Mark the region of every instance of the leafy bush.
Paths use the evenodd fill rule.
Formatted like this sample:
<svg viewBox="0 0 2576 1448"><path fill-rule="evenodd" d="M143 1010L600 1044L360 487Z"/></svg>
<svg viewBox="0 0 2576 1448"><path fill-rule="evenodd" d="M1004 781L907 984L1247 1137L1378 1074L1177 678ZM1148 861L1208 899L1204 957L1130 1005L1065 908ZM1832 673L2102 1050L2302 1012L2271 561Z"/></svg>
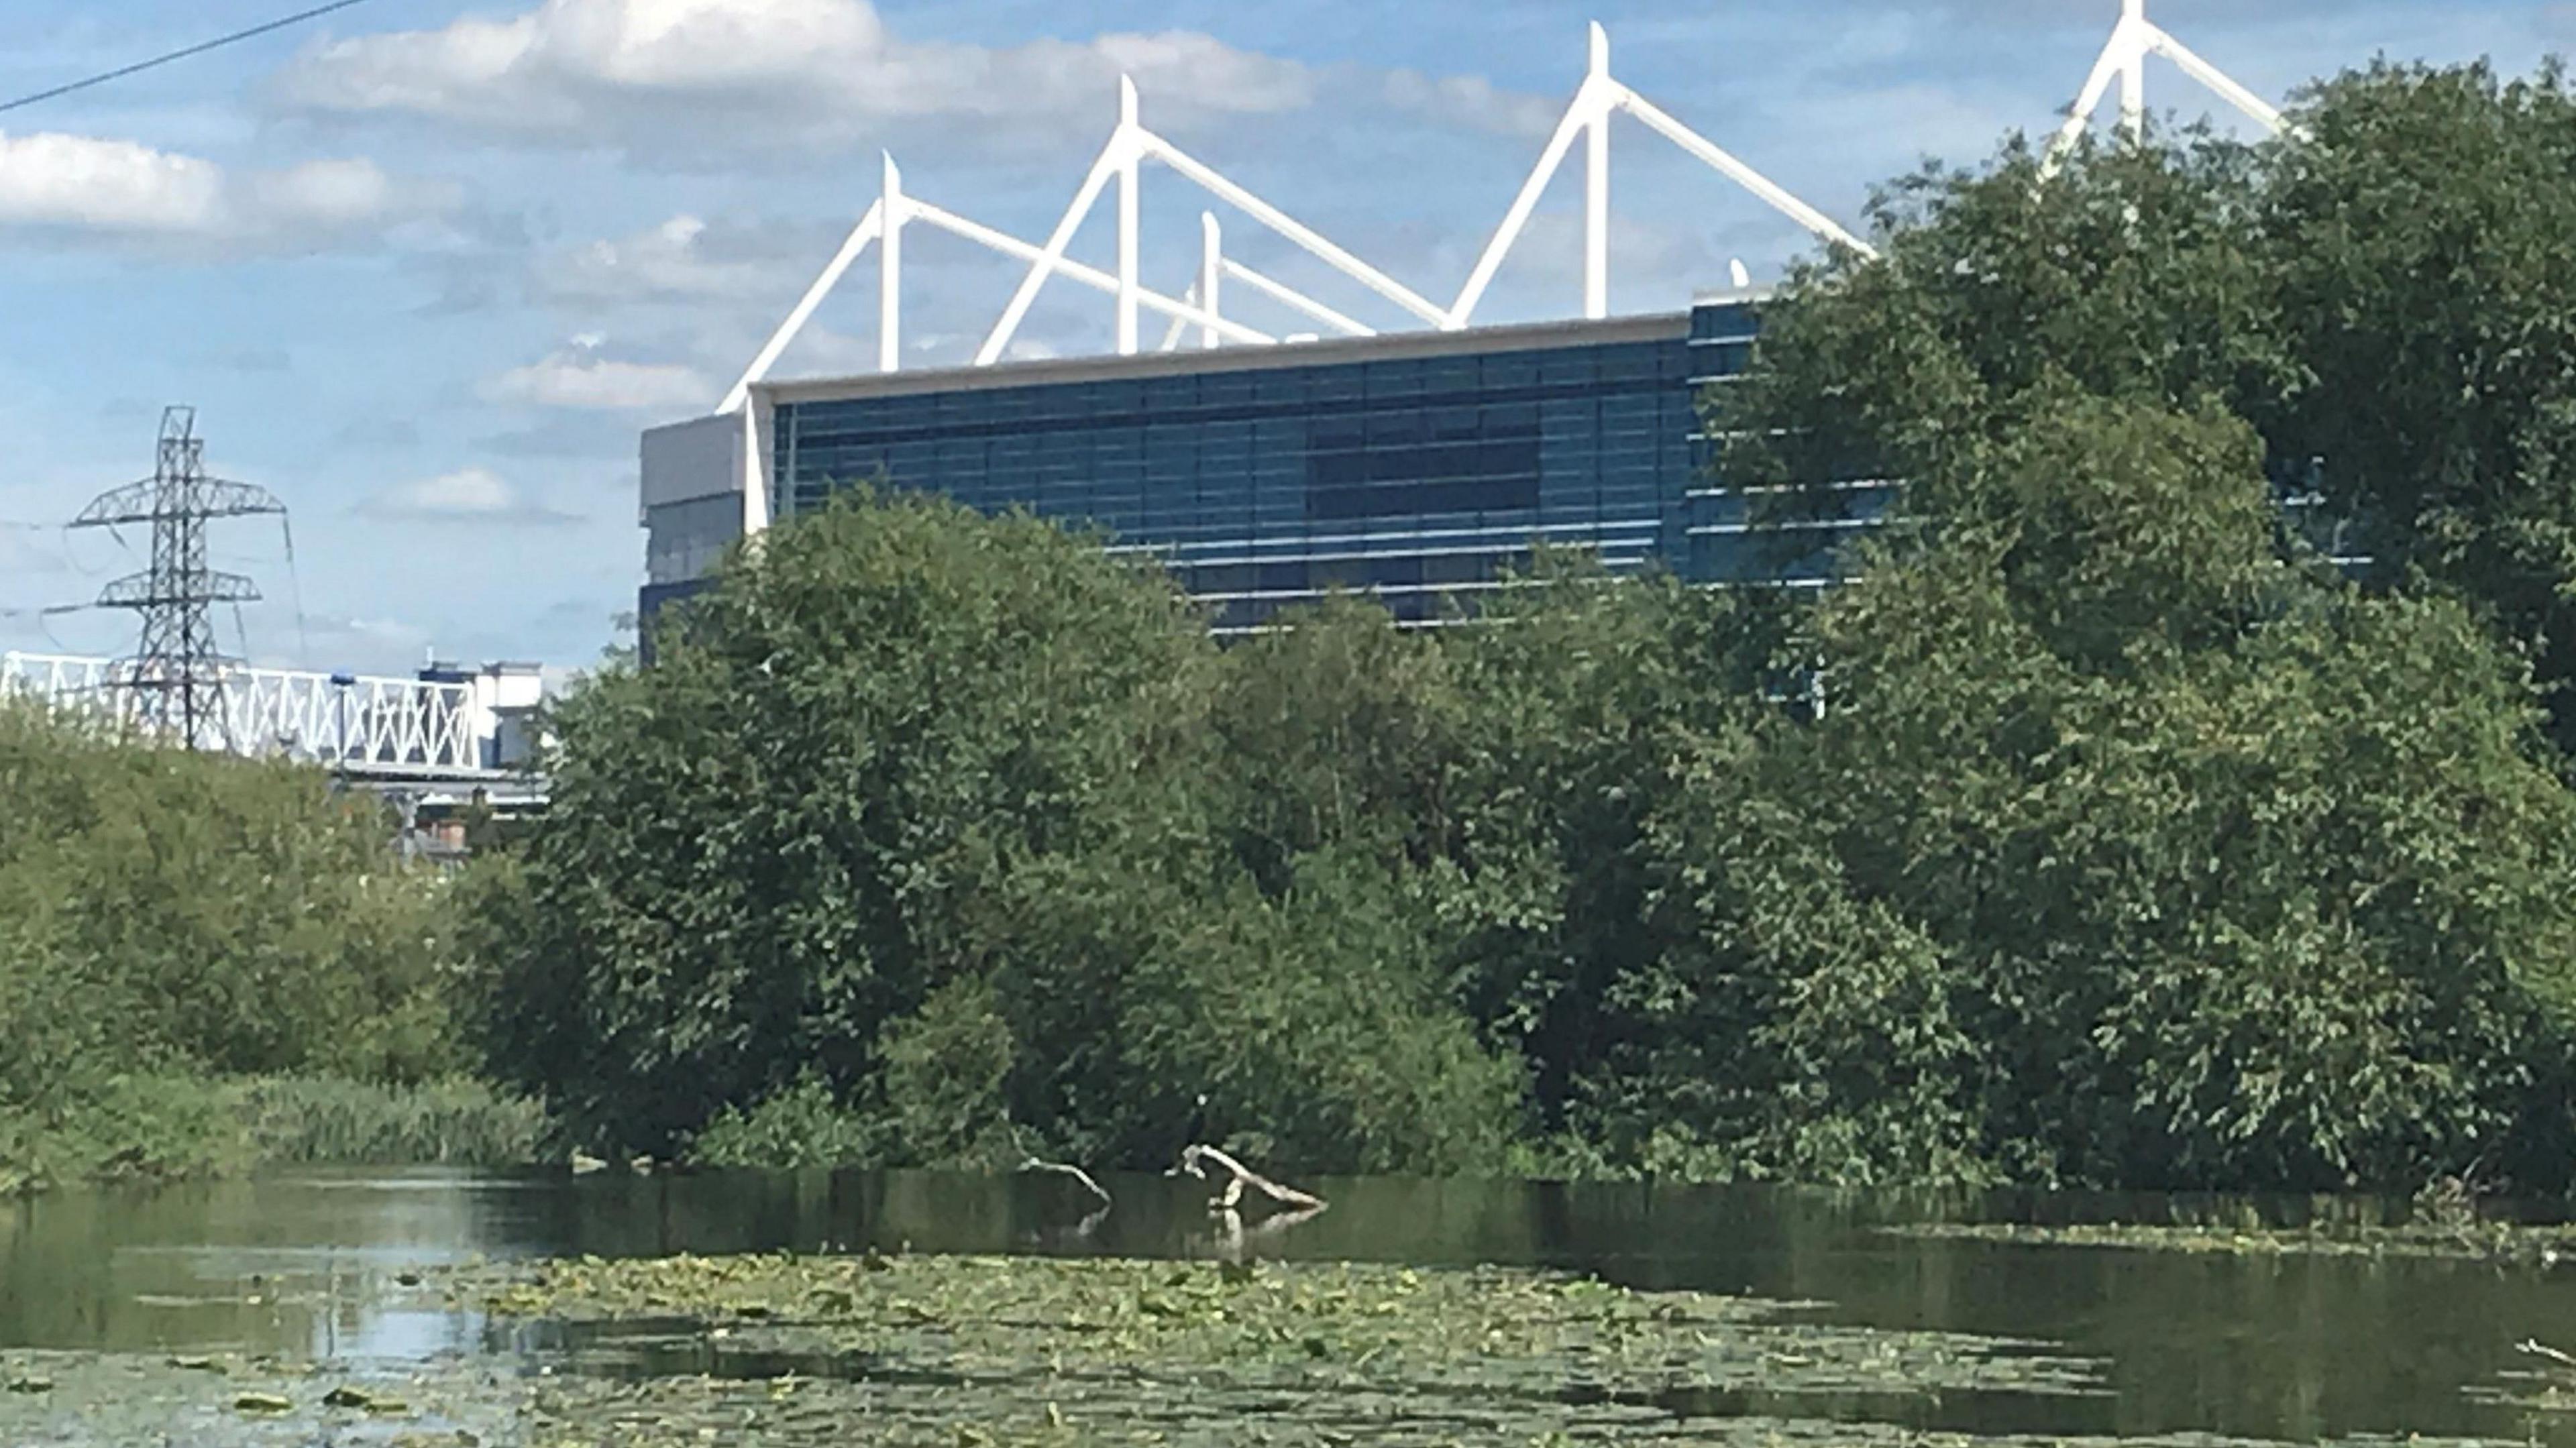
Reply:
<svg viewBox="0 0 2576 1448"><path fill-rule="evenodd" d="M455 1068L455 1043L417 1021L444 1016L447 956L434 880L395 868L380 807L371 797L334 797L319 770L138 745L21 701L0 701L0 795L14 806L0 820L0 892L17 924L0 939L0 979L31 974L76 982L83 1009L106 1031L80 1054L111 1069L175 1067L221 1073L321 1070L402 1078ZM22 1024L30 1032L71 1030L60 1010ZM0 991L50 991L60 987L24 983Z"/></svg>
<svg viewBox="0 0 2576 1448"><path fill-rule="evenodd" d="M0 919L0 1167L24 1179L61 1180L93 1173L168 1175L250 1161L229 1080L254 1074L320 1073L399 1083L457 1071L471 1059L452 1019L459 979L438 880L397 866L380 806L369 797L336 797L319 771L157 747L15 698L0 705Z"/></svg>
<svg viewBox="0 0 2576 1448"><path fill-rule="evenodd" d="M693 1165L781 1170L884 1164L880 1131L874 1123L842 1106L829 1085L810 1072L786 1088L747 1108L727 1105L689 1142L683 1157Z"/></svg>
<svg viewBox="0 0 2576 1448"><path fill-rule="evenodd" d="M1284 897L1267 900L1246 881L1224 899L1203 902L1195 919L1139 962L1120 1030L1122 1058L1143 1116L1137 1126L1199 1118L1201 1137L1304 1170L1453 1174L1496 1172L1519 1122L1519 1065L1482 1047L1471 1019L1442 997L1441 948L1445 934L1404 881L1362 856L1329 850L1304 856Z"/></svg>
<svg viewBox="0 0 2576 1448"><path fill-rule="evenodd" d="M548 819L526 848L523 904L495 962L497 1069L560 1103L580 1132L661 1153L724 1111L752 1107L810 1071L846 1100L883 1070L882 1028L992 958L994 916L1020 872L1115 833L1123 796L1157 787L1152 768L1211 650L1201 625L1167 581L1031 518L979 519L952 504L917 498L853 499L773 533L726 565L715 588L664 629L652 669L607 668L562 703Z"/></svg>
<svg viewBox="0 0 2576 1448"><path fill-rule="evenodd" d="M889 1025L878 1052L885 1065L880 1084L885 1134L900 1162L918 1166L1011 1168L1016 1165L1006 1089L1017 1049L1009 1023L1000 1015L991 985L979 978L961 978L932 991L917 1012Z"/></svg>
<svg viewBox="0 0 2576 1448"><path fill-rule="evenodd" d="M254 1164L255 1157L242 1124L239 1087L194 1076L116 1074L100 1079L50 1110L0 1105L0 1195L82 1180L159 1180L240 1171Z"/></svg>

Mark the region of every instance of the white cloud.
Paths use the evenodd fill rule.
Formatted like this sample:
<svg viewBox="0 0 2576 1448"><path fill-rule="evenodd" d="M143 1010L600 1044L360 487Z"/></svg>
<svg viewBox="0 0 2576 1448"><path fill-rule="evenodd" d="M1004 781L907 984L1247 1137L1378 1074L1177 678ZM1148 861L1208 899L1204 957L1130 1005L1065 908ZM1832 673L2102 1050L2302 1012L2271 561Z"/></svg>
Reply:
<svg viewBox="0 0 2576 1448"><path fill-rule="evenodd" d="M0 138L0 215L15 223L115 231L201 231L215 224L223 203L225 179L219 167L201 159L164 153L132 142L51 133Z"/></svg>
<svg viewBox="0 0 2576 1448"><path fill-rule="evenodd" d="M598 339L586 337L534 363L509 370L489 380L482 391L488 400L557 408L589 410L644 410L710 406L717 391L704 375L685 365L623 361L598 355Z"/></svg>
<svg viewBox="0 0 2576 1448"><path fill-rule="evenodd" d="M848 141L889 118L934 118L961 125L1049 132L1072 119L1107 121L1115 77L1131 74L1158 110L1202 114L1269 114L1302 108L1314 98L1315 75L1300 63L1239 50L1202 33L1108 34L1086 41L1042 40L1007 48L903 39L890 31L868 0L547 0L507 19L463 18L442 29L352 37L309 46L277 77L276 93L288 105L319 111L429 116L534 139L707 151L710 132L756 123L765 141Z"/></svg>
<svg viewBox="0 0 2576 1448"><path fill-rule="evenodd" d="M1543 139L1550 135L1564 112L1567 100L1505 90L1483 76L1465 75L1434 77L1412 69L1389 71L1382 83L1384 101L1397 109L1462 128L1520 139Z"/></svg>
<svg viewBox="0 0 2576 1448"><path fill-rule="evenodd" d="M729 300L774 295L796 285L801 272L813 268L813 249L802 228L776 228L760 231L722 224L714 225L684 213L624 239L597 241L540 256L532 265L536 293L547 301L588 305L633 301Z"/></svg>
<svg viewBox="0 0 2576 1448"><path fill-rule="evenodd" d="M400 677L426 659L431 633L415 623L399 619L323 615L308 616L301 624L296 647L292 652L276 645L250 650L254 666L296 669L349 666Z"/></svg>
<svg viewBox="0 0 2576 1448"><path fill-rule="evenodd" d="M368 235L452 207L456 198L448 188L396 180L365 159L316 160L279 170L233 174L211 160L156 149L133 141L48 132L12 136L0 132L0 230L113 237L142 241L232 244L303 244Z"/></svg>
<svg viewBox="0 0 2576 1448"><path fill-rule="evenodd" d="M574 515L533 503L518 486L488 469L474 466L389 487L363 503L359 511L379 518L421 521L564 523L577 521Z"/></svg>

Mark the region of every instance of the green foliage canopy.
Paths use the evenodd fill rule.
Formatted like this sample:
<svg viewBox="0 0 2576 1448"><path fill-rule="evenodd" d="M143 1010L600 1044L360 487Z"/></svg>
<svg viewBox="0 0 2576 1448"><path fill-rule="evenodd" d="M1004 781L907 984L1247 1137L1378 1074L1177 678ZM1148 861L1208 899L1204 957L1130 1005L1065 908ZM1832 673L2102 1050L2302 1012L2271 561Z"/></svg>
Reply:
<svg viewBox="0 0 2576 1448"><path fill-rule="evenodd" d="M515 1079L552 1088L594 1138L716 1157L987 1163L1038 1147L1101 1164L1162 1165L1189 1138L1226 1141L1308 1170L1613 1170L1856 1182L1991 1181L2208 1188L2402 1187L2462 1170L2556 1187L2576 1154L2566 1090L2576 986L2576 804L2543 728L2564 590L2566 319L2576 314L2567 106L2559 81L2379 67L2319 86L2289 141L2251 148L2205 136L2086 153L2048 182L2018 143L1980 173L1925 171L1879 198L1882 258L1828 257L1768 308L1752 371L1710 401L1731 477L1822 508L1855 472L1904 478L1900 510L1821 601L1697 591L1545 554L1468 627L1407 634L1374 605L1341 599L1221 651L1165 580L1033 520L864 494L745 547L645 669L609 669L564 706L555 809L517 870L486 880L493 1055ZM2314 487L2379 569L2363 587L2284 524L2283 494Z"/></svg>
<svg viewBox="0 0 2576 1448"><path fill-rule="evenodd" d="M142 745L82 718L0 698L0 1170L0 1175L45 1177L79 1171L81 1162L41 1160L47 1139L78 1117L113 1117L95 1132L107 1146L157 1160L203 1138L221 1109L200 1099L185 1103L171 1143L158 1140L143 1078L196 1078L278 1073L328 1074L368 1081L414 1081L463 1068L468 1059L449 1022L459 983L442 891L435 879L398 868L381 808L371 797L335 798L319 771Z"/></svg>

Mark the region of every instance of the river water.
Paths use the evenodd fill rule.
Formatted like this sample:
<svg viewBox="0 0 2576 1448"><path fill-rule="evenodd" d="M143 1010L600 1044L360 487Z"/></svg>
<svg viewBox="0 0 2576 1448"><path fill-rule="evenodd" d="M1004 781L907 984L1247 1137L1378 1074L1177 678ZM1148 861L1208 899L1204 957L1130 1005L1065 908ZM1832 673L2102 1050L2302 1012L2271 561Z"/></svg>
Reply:
<svg viewBox="0 0 2576 1448"><path fill-rule="evenodd" d="M2576 1269L2449 1260L2172 1252L1911 1236L1889 1227L1930 1220L2240 1223L2379 1216L2381 1203L2057 1196L1934 1201L1733 1187L1521 1184L1372 1178L1308 1182L1332 1200L1330 1211L1248 1240L1219 1237L1189 1184L1152 1176L1108 1178L1118 1208L1084 1227L1072 1188L1061 1180L908 1173L646 1176L434 1171L317 1171L147 1191L70 1191L0 1207L0 1349L279 1352L376 1365L512 1351L512 1337L482 1320L380 1290L404 1269L477 1258L875 1247L885 1251L1259 1257L1569 1268L1637 1288L1683 1288L1809 1303L1818 1320L1857 1327L1937 1330L2024 1341L2100 1363L2103 1393L1933 1395L1890 1410L1913 1427L1987 1433L2122 1435L2198 1432L2287 1440L2407 1433L2576 1442L2576 1423L2498 1400L2533 1383L2524 1338L2576 1349Z"/></svg>

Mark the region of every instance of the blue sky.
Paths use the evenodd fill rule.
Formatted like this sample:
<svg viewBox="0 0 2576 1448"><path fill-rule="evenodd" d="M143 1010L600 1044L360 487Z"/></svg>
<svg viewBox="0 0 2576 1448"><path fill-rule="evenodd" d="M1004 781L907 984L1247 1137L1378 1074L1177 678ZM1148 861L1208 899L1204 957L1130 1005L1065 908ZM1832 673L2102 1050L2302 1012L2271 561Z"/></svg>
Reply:
<svg viewBox="0 0 2576 1448"><path fill-rule="evenodd" d="M1932 158L1973 161L2011 129L2045 130L2074 93L2119 10L2115 0L1813 0L1779 3L1088 4L1073 0L374 0L317 23L0 117L0 648L109 653L131 646L129 616L42 611L89 598L143 543L59 529L91 493L147 473L160 406L195 403L214 472L267 485L292 507L293 556L271 520L221 524L216 562L258 576L270 596L239 619L251 655L281 664L405 671L424 656L587 663L631 604L642 561L633 490L637 431L708 410L876 192L880 149L902 161L909 190L1002 230L1043 238L1114 120L1116 75L1136 76L1148 125L1429 297L1454 295L1582 73L1586 19L1607 24L1617 77L1829 214L1854 224L1871 183ZM2377 54L2524 68L2576 44L2571 0L2154 0L2152 18L2264 96ZM1741 257L1761 279L1803 248L1804 233L1631 122L1613 138L1613 310L1671 310ZM0 7L0 99L281 15L294 0L10 0ZM962 362L1007 298L1018 269L963 243L907 233L906 365ZM1579 301L1578 171L1568 168L1479 315L1486 321L1568 314ZM779 367L778 376L874 367L874 272L863 266ZM1147 173L1145 278L1176 292L1192 274L1202 194L1168 170ZM1230 217L1228 251L1380 326L1402 315ZM1055 285L1020 332L1028 352L1105 350L1106 303ZM2214 104L2162 62L2151 63L2150 104L2195 118ZM1105 266L1113 246L1105 209L1074 250ZM1242 319L1277 332L1298 325L1246 299Z"/></svg>

